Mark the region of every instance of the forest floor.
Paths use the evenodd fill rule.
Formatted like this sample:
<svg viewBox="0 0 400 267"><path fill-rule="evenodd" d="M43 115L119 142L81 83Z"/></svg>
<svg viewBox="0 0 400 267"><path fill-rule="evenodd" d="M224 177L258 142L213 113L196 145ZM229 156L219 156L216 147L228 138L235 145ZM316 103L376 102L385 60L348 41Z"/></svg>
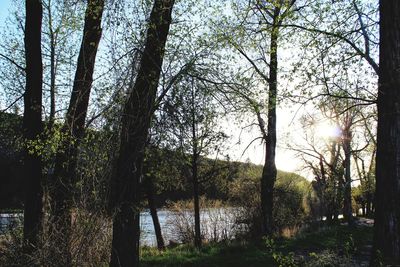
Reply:
<svg viewBox="0 0 400 267"><path fill-rule="evenodd" d="M351 227L342 224L327 226L310 227L291 239L278 239L266 242L252 243L247 242L213 243L206 244L200 249L196 249L192 246L188 245L182 245L172 248L167 248L163 253L154 248L142 248L141 259L141 266L173 266L222 267L227 266L228 267L286 266L368 266L369 255L371 247L373 232L373 220L359 218L355 226Z"/></svg>

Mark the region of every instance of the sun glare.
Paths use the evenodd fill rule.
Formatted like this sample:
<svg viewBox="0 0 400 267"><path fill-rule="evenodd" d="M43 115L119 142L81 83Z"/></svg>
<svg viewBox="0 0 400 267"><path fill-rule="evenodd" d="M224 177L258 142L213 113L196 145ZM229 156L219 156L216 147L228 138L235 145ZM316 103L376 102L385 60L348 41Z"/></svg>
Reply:
<svg viewBox="0 0 400 267"><path fill-rule="evenodd" d="M339 127L329 122L321 122L316 125L316 127L315 131L317 136L324 138L336 138L340 137L341 133L341 131Z"/></svg>

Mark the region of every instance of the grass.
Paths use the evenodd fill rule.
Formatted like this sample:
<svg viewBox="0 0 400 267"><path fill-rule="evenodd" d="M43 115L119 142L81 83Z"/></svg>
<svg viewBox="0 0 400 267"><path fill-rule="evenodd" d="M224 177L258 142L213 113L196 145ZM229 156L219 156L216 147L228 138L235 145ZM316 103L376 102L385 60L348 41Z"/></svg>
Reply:
<svg viewBox="0 0 400 267"><path fill-rule="evenodd" d="M353 240L355 249L360 249L372 242L372 238L373 234L372 227L366 226L349 227L344 225L333 225L335 226L325 227L304 233L292 239L288 239L281 242L281 248L287 251L295 251L301 249L309 251L317 251L329 249L332 250L340 250L346 242L350 242L350 236Z"/></svg>
<svg viewBox="0 0 400 267"><path fill-rule="evenodd" d="M167 267L171 266L187 266L206 267L219 266L224 267L255 266L277 266L270 252L264 244L257 244L233 242L229 243L206 244L199 250L190 245L183 245L173 248L169 248L163 252L159 252L158 249L145 247L141 249L141 266L163 266ZM288 255L291 251L298 255L307 257L310 253L317 254L327 250L336 252L340 258L350 252L356 254L372 242L372 227L364 226L350 227L339 225L334 226L311 229L295 237L296 238L276 240L276 250L283 255Z"/></svg>
<svg viewBox="0 0 400 267"><path fill-rule="evenodd" d="M141 265L146 266L196 266L200 267L205 266L209 267L216 266L225 266L236 267L243 266L244 262L250 266L266 266L266 264L272 264L273 262L271 255L266 251L255 245L233 243L229 244L206 244L199 250L190 245L181 245L175 248L168 249L164 252L160 252L153 248L142 248Z"/></svg>

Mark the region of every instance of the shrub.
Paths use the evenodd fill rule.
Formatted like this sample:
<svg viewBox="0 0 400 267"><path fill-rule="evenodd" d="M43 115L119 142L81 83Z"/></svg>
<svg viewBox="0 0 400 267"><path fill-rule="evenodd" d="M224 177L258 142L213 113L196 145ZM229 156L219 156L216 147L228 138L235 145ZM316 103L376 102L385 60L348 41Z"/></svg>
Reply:
<svg viewBox="0 0 400 267"><path fill-rule="evenodd" d="M111 245L111 220L101 213L91 213L86 210L80 210L76 209L73 214L73 225L70 240L70 249L72 257L72 266L101 266L109 261ZM67 266L66 254L64 256L59 248L64 245L64 240L63 235L67 232L60 229L55 229L50 232L45 230L41 237L38 246L33 253L27 254L24 249L22 231L22 227L16 227L7 233L1 236L0 255L0 266ZM47 220L47 225L52 220Z"/></svg>
<svg viewBox="0 0 400 267"><path fill-rule="evenodd" d="M208 200L204 197L200 197L200 210L201 230L202 240L209 242L216 242L229 240L235 237L236 230L234 222L235 213L235 209L226 205L222 202L217 200ZM168 204L167 209L171 211L167 219L167 238L169 238L182 243L190 243L194 241L194 211L193 201L180 201Z"/></svg>
<svg viewBox="0 0 400 267"><path fill-rule="evenodd" d="M290 236L294 235L307 218L309 214L309 208L307 200L309 193L309 183L303 178L297 175L291 173L279 172L274 192L274 206L273 213L275 230L277 235ZM232 184L230 194L235 204L240 207L236 213L236 220L237 226L247 230L249 238L260 238L262 220L261 214L260 185L260 173L247 171L247 173L243 173L240 178L236 179Z"/></svg>

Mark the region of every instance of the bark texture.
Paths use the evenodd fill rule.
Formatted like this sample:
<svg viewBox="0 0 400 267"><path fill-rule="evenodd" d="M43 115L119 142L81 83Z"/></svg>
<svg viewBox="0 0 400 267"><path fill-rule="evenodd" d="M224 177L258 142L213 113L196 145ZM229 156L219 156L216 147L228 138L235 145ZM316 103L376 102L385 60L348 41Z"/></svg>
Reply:
<svg viewBox="0 0 400 267"><path fill-rule="evenodd" d="M151 176L147 176L145 181L146 197L147 195L148 204L153 223L154 228L157 242L157 246L159 250L163 250L165 249L165 245L164 240L162 235L161 226L159 220L155 199L154 186L154 182L152 177Z"/></svg>
<svg viewBox="0 0 400 267"><path fill-rule="evenodd" d="M42 77L43 71L41 45L41 36L42 16L43 12L41 0L26 0L25 3L26 8L25 37L26 79L26 86L24 98L23 134L26 142L39 142L43 131L42 117ZM36 247L42 227L43 215L43 198L42 175L42 158L39 151L29 152L30 148L27 148L24 157L24 172L26 191L24 209L24 241L32 248Z"/></svg>
<svg viewBox="0 0 400 267"><path fill-rule="evenodd" d="M345 172L344 179L344 201L343 212L344 218L348 225L353 225L354 222L352 212L352 205L351 182L352 182L351 175L351 157L352 153L351 148L352 133L350 128L352 124L352 120L350 115L347 115L345 126L342 131L342 144L345 156L344 163Z"/></svg>
<svg viewBox="0 0 400 267"><path fill-rule="evenodd" d="M61 131L63 138L57 152L53 177L53 188L51 188L52 200L51 204L54 217L53 223L57 230L62 232L65 237L64 243L66 256L68 253L68 238L71 225L71 209L73 205L74 189L76 181L76 169L78 158L78 148L84 135L86 118L93 77L96 56L101 36L101 23L104 6L104 0L89 0L86 7L83 35L75 75L70 101L66 116L65 122Z"/></svg>
<svg viewBox="0 0 400 267"><path fill-rule="evenodd" d="M196 127L196 122L194 104L194 93L192 89L192 110L191 108L192 116L192 140L193 142L191 164L191 169L193 188L194 210L195 230L194 243L197 248L200 248L202 244L201 231L200 210L199 191L198 162L199 158L198 147L198 141Z"/></svg>
<svg viewBox="0 0 400 267"><path fill-rule="evenodd" d="M174 0L155 0L150 16L145 46L140 63L137 77L123 111L119 153L118 157L114 166L112 179L111 205L114 211L113 226L112 251L110 266L135 267L139 265L139 222L140 212L138 208L139 198L139 185L141 181L145 146L148 138L148 133L155 103L158 83L164 55L165 46L171 21L171 14Z"/></svg>
<svg viewBox="0 0 400 267"><path fill-rule="evenodd" d="M400 1L396 0L380 0L380 64L379 71L378 112L377 147L376 168L376 186L375 209L375 219L373 255L372 265L376 265L379 258L383 258L385 264L400 265Z"/></svg>
<svg viewBox="0 0 400 267"><path fill-rule="evenodd" d="M262 231L264 235L271 235L273 231L273 192L277 174L277 170L275 162L276 138L276 124L277 78L278 64L277 51L278 47L279 25L280 8L278 5L274 10L273 22L270 39L270 52L269 73L268 86L269 84L268 97L268 116L267 135L265 138L265 160L261 180L261 203L263 223L262 226Z"/></svg>

